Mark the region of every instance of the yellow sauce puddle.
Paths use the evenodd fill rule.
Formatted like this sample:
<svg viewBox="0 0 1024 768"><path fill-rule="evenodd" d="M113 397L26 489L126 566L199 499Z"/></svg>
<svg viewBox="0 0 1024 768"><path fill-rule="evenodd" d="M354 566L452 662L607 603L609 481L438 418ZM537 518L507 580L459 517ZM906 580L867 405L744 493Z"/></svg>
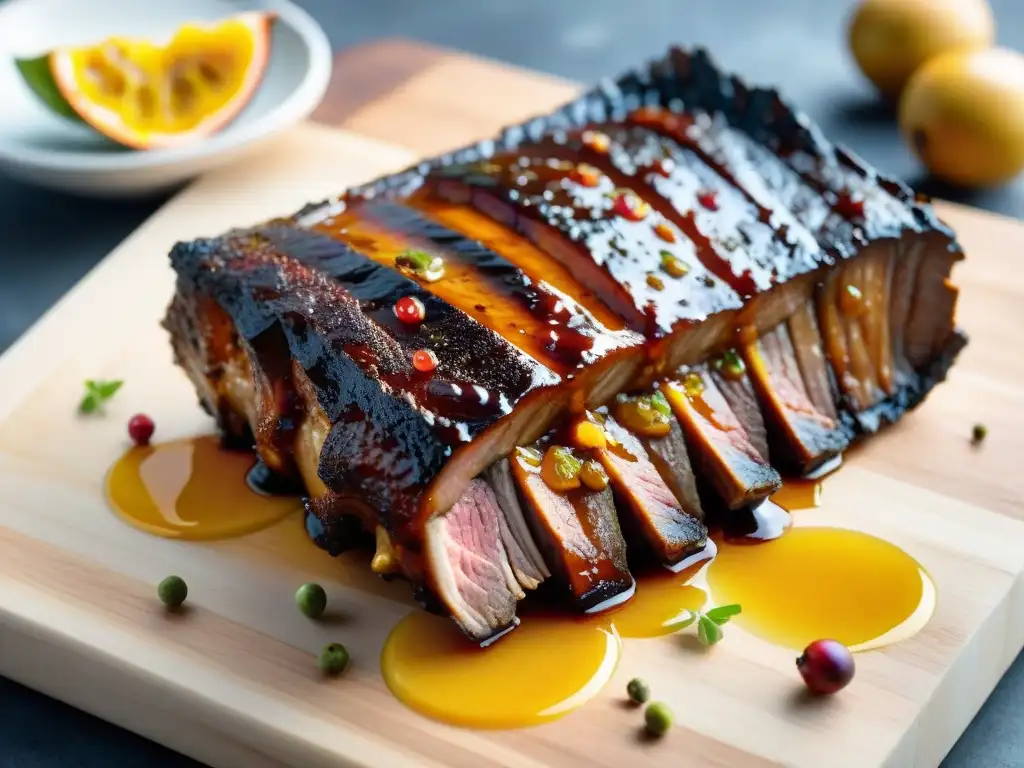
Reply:
<svg viewBox="0 0 1024 768"><path fill-rule="evenodd" d="M417 610L402 619L389 635L381 656L382 675L391 692L403 703L426 716L455 725L486 729L511 728L548 722L574 710L598 694L611 677L621 654L621 640L604 622L576 621L565 616L527 615L519 628L485 649L470 646L453 621Z"/></svg>
<svg viewBox="0 0 1024 768"><path fill-rule="evenodd" d="M252 453L225 450L217 437L204 436L143 447L133 447L116 462L107 476L106 491L111 508L128 523L149 533L164 537L200 540L218 539L239 536L268 527L301 507L294 497L264 496L250 489L245 477L256 461Z"/></svg>
<svg viewBox="0 0 1024 768"><path fill-rule="evenodd" d="M755 545L720 544L718 556L707 572L707 581L716 604L740 603L744 611L731 622L767 641L792 649L801 649L815 639L832 638L859 652L909 638L925 625L934 611L936 596L934 584L921 565L899 547L871 535L846 529L819 527L793 527L780 538Z"/></svg>

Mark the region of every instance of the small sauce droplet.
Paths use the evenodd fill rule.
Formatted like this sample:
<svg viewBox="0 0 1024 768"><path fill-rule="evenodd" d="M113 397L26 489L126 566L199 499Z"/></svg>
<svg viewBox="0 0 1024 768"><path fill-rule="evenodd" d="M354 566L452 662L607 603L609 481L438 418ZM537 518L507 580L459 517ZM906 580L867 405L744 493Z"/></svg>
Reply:
<svg viewBox="0 0 1024 768"><path fill-rule="evenodd" d="M453 621L418 610L403 618L388 636L381 657L381 671L388 688L403 703L423 715L449 724L479 728L516 728L552 721L573 711L598 694L612 676L621 653L621 641L605 622L531 613L523 618L521 626L486 649L470 646Z"/></svg>
<svg viewBox="0 0 1024 768"><path fill-rule="evenodd" d="M837 640L857 652L904 640L924 627L934 610L937 595L932 580L917 561L894 544L861 532L838 528L796 526L779 538L752 546L733 545L727 541L720 544L717 557L708 571L708 584L715 604L740 603L744 610L733 623L768 641L797 651L822 636Z"/></svg>
<svg viewBox="0 0 1024 768"><path fill-rule="evenodd" d="M601 154L605 154L609 151L611 143L610 138L604 133L597 131L588 130L583 132L582 137L583 143L591 150Z"/></svg>
<svg viewBox="0 0 1024 768"><path fill-rule="evenodd" d="M717 192L713 190L701 190L697 195L697 200L700 205L706 209L713 211L717 211L718 209Z"/></svg>
<svg viewBox="0 0 1024 768"><path fill-rule="evenodd" d="M570 179L584 187L593 188L599 186L602 176L601 172L593 166L583 163L581 163L574 168L570 175Z"/></svg>
<svg viewBox="0 0 1024 768"><path fill-rule="evenodd" d="M272 525L291 513L301 511L301 503L294 497L270 496L255 492L246 482L247 475L257 462L252 453L223 449L217 436L202 436L129 449L113 466L106 479L106 492L112 510L128 523L149 533L170 538L206 540L240 536Z"/></svg>
<svg viewBox="0 0 1024 768"><path fill-rule="evenodd" d="M428 349L421 349L414 352L412 358L413 367L420 372L427 373L433 372L436 368L438 363L437 358L434 352Z"/></svg>
<svg viewBox="0 0 1024 768"><path fill-rule="evenodd" d="M657 237L658 237L665 242L670 243L676 242L676 234L670 225L664 221L660 221L654 227L654 231Z"/></svg>
<svg viewBox="0 0 1024 768"><path fill-rule="evenodd" d="M396 316L401 322L409 324L418 324L424 321L425 315L425 308L422 302L418 298L406 296L401 298L395 303L394 312Z"/></svg>

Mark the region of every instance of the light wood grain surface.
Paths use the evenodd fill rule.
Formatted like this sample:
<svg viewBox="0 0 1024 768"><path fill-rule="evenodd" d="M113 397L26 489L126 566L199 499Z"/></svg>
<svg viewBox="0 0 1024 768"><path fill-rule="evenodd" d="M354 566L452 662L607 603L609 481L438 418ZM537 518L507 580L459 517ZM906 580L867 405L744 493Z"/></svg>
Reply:
<svg viewBox="0 0 1024 768"><path fill-rule="evenodd" d="M808 708L796 694L791 654L735 629L710 657L683 651L671 638L628 641L615 679L597 700L557 723L520 731L480 732L454 729L422 719L391 698L379 677L378 656L387 631L411 606L405 586L378 582L359 555L333 560L306 542L298 512L270 530L226 543L191 544L154 538L124 526L106 509L101 492L104 471L125 447L124 421L139 409L155 416L161 440L212 430L184 377L172 367L167 339L157 324L174 285L165 254L174 241L260 220L485 133L504 123L548 108L572 92L572 86L469 58L420 52L427 65L408 75L393 46L387 56L401 81L381 94L357 93L327 105L349 133L308 126L296 130L249 162L206 178L179 196L113 253L0 360L0 646L0 672L217 766L504 765L926 766L938 764L1024 643L1024 541L1023 474L1016 466L1023 440L1024 360L1013 350L1024 316L1024 275L1015 262L1024 251L1024 225L966 209L942 205L941 212L960 233L970 258L955 273L962 292L961 320L973 339L951 376L916 414L868 444L828 483L825 506L811 513L822 523L865 530L900 545L927 567L939 588L936 614L924 631L905 643L859 656L857 684L823 705ZM660 744L638 742L635 718L621 708L621 689L634 674L663 680L680 725ZM342 612L323 624L303 620L291 600L296 585L311 578L322 582ZM103 417L85 418L74 414L82 380L123 377L127 383ZM153 584L172 571L190 581L192 610L171 621L157 608ZM326 683L317 675L312 654L333 638L348 644L355 663L343 679ZM990 435L981 451L968 447L973 422L989 423ZM352 131L406 142L406 149L357 136Z"/></svg>

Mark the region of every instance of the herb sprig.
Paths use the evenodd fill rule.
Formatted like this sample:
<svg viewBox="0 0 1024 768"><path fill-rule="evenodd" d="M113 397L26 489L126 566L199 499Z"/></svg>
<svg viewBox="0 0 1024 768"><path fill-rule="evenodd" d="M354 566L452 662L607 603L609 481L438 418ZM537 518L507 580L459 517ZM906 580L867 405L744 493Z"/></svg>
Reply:
<svg viewBox="0 0 1024 768"><path fill-rule="evenodd" d="M729 604L712 608L706 611L690 611L681 619L668 625L671 630L678 631L687 628L696 623L698 641L705 646L709 646L717 643L723 638L722 625L728 623L731 618L741 613L742 609L739 604Z"/></svg>
<svg viewBox="0 0 1024 768"><path fill-rule="evenodd" d="M85 385L85 392L79 404L79 413L88 414L101 410L104 403L113 397L123 384L123 380L86 380Z"/></svg>

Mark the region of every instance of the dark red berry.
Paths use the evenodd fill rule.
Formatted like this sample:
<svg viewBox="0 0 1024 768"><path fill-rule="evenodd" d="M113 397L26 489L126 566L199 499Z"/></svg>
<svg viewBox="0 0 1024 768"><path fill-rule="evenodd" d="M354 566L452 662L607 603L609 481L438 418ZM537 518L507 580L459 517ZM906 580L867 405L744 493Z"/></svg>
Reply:
<svg viewBox="0 0 1024 768"><path fill-rule="evenodd" d="M142 414L137 414L130 419L128 423L128 432L130 437L135 444L141 446L145 446L149 444L155 430L155 425L153 421L149 416Z"/></svg>
<svg viewBox="0 0 1024 768"><path fill-rule="evenodd" d="M835 640L825 639L815 641L808 645L801 656L796 661L796 665L808 688L814 693L825 694L836 693L847 685L854 676L855 666L853 655L846 646Z"/></svg>

